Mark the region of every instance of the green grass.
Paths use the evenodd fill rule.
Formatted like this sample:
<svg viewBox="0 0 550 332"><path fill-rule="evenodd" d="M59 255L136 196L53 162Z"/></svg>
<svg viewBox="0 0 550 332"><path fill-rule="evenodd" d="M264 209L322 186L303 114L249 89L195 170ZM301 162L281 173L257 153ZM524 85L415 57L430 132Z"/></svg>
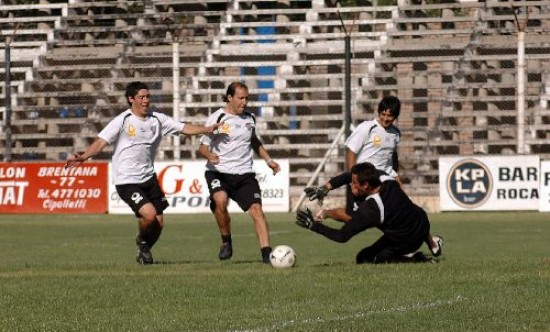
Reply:
<svg viewBox="0 0 550 332"><path fill-rule="evenodd" d="M504 213L445 213L432 215L432 233L444 235L445 243L443 256L438 264L354 265L356 251L377 239L380 233L374 229L359 235L346 244L338 244L296 226L292 214L269 214L273 245L290 244L298 253L298 265L293 269L277 270L260 263L260 255L252 225L245 214L234 214L234 255L230 262L220 262L217 258L219 235L211 215L167 215L165 231L153 252L157 263L152 266L138 266L134 260L135 251L133 239L137 226L133 216L101 215L0 215L0 331L417 331L550 331L550 214L524 212Z"/></svg>

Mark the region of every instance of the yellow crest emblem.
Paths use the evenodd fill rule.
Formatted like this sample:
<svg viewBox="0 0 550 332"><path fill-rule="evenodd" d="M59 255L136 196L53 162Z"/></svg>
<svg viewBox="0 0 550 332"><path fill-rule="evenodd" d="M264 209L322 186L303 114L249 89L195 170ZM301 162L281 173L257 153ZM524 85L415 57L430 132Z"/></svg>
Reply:
<svg viewBox="0 0 550 332"><path fill-rule="evenodd" d="M135 137L136 133L136 129L133 125L129 125L128 128L127 132L130 137Z"/></svg>
<svg viewBox="0 0 550 332"><path fill-rule="evenodd" d="M229 134L230 132L230 125L225 123L223 124L219 127L219 132L222 133Z"/></svg>
<svg viewBox="0 0 550 332"><path fill-rule="evenodd" d="M381 147L380 146L382 142L382 140L380 136L376 135L374 135L373 138L373 146L377 147Z"/></svg>

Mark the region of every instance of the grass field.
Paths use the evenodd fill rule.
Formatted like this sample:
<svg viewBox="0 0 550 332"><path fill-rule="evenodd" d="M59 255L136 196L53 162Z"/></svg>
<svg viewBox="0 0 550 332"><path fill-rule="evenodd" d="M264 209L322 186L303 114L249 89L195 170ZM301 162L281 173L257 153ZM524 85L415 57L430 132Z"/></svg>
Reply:
<svg viewBox="0 0 550 332"><path fill-rule="evenodd" d="M354 265L356 251L376 239L381 234L374 229L359 235L346 244L338 244L294 225L293 214L269 214L273 245L290 244L298 253L298 265L292 269L278 270L260 263L260 255L252 225L245 214L236 214L233 221L234 255L231 261L220 262L217 258L219 239L217 228L211 215L168 215L164 234L153 251L157 263L151 266L140 266L134 262L135 250L133 240L137 227L132 215L0 215L0 331L358 331L550 331L550 215L532 212L511 212L507 213L444 213L431 215L432 233L444 235L445 243L442 259L436 264Z"/></svg>

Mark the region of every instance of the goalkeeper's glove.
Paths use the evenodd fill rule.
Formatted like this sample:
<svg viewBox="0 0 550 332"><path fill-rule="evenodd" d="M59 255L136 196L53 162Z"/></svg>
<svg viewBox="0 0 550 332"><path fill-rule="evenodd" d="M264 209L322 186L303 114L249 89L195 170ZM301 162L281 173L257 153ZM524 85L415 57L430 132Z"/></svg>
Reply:
<svg viewBox="0 0 550 332"><path fill-rule="evenodd" d="M329 190L327 187L323 186L321 187L305 187L304 191L311 202L312 201L318 198L319 202L322 202L324 198L328 194Z"/></svg>
<svg viewBox="0 0 550 332"><path fill-rule="evenodd" d="M302 210L298 211L296 218L296 224L300 226L311 230L316 222L311 212L307 207L305 210Z"/></svg>

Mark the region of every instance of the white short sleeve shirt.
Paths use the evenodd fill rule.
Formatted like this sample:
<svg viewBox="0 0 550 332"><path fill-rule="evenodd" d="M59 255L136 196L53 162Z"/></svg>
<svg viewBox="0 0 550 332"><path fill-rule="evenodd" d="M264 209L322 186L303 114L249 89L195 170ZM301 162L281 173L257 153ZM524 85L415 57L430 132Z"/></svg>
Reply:
<svg viewBox="0 0 550 332"><path fill-rule="evenodd" d="M184 123L178 122L172 118L162 113L152 112L144 119L134 116L129 108L111 120L97 136L108 142L114 149L112 157L112 180L115 185L125 184L142 183L148 180L155 174L154 167L154 158L158 147L163 136L170 134L177 134L181 133L184 127Z"/></svg>
<svg viewBox="0 0 550 332"><path fill-rule="evenodd" d="M358 125L345 142L345 146L353 152L357 154L357 163L369 162L373 164L376 168L385 172L392 177L396 177L397 173L393 168L393 156L396 152L400 139L400 132L397 127L391 125L387 130L383 127L375 120L365 121Z"/></svg>
<svg viewBox="0 0 550 332"><path fill-rule="evenodd" d="M255 132L255 118L251 113L245 112L241 115L235 115L227 113L221 108L209 116L206 122L206 126L210 126L219 122L223 122L223 125L218 128L217 133L209 135L203 135L200 139L200 143L208 146L211 151L219 156L219 163L214 165L208 162L206 166L208 170L229 174L238 174L253 173L253 151L251 145L251 140Z"/></svg>

